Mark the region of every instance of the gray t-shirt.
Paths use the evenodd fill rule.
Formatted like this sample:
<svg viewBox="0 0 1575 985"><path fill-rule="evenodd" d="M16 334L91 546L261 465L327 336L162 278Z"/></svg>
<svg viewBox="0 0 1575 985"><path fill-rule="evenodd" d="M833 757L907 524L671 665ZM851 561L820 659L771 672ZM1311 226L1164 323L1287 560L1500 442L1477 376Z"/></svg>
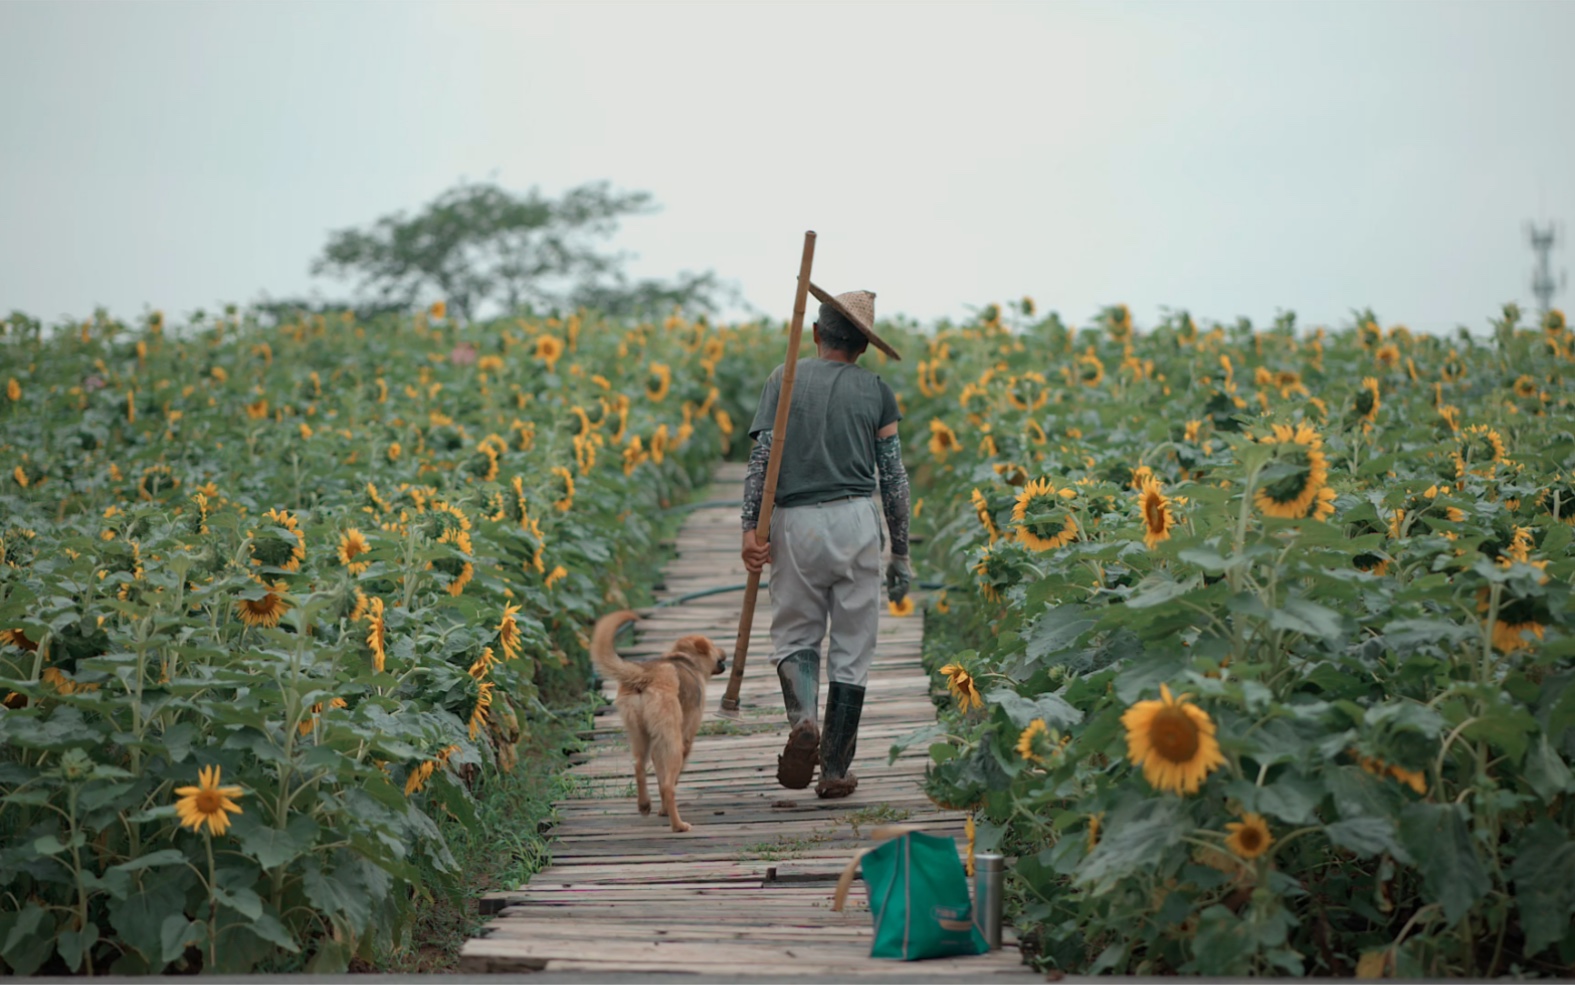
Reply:
<svg viewBox="0 0 1575 985"><path fill-rule="evenodd" d="M783 444L774 506L781 508L813 504L846 497L874 495L877 487L876 432L901 419L893 390L877 375L856 365L810 357L798 361L785 436L773 434L773 442ZM784 368L778 365L766 383L750 431L751 438L773 428Z"/></svg>

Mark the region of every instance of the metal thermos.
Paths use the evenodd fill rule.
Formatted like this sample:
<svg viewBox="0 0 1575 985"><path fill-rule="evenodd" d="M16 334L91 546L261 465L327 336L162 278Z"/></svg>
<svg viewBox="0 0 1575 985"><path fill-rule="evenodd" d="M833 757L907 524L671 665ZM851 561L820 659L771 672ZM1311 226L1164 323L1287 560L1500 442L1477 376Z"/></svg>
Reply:
<svg viewBox="0 0 1575 985"><path fill-rule="evenodd" d="M1004 879L1005 875L1003 855L979 853L975 855L974 896L974 922L991 949L1001 947Z"/></svg>

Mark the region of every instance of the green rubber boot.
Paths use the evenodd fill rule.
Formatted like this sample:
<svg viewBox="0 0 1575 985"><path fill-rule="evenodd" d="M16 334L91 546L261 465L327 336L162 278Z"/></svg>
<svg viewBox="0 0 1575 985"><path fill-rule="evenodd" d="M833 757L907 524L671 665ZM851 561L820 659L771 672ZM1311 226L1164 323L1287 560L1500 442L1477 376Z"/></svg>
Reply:
<svg viewBox="0 0 1575 985"><path fill-rule="evenodd" d="M788 789L803 789L809 786L819 761L821 738L818 724L820 657L818 650L806 648L791 653L777 664L787 717L792 728L783 752L779 757L777 775L778 783Z"/></svg>
<svg viewBox="0 0 1575 985"><path fill-rule="evenodd" d="M817 795L823 799L846 797L856 790L859 780L849 769L856 752L857 735L866 691L865 687L832 681L829 691L820 751L821 775L816 787Z"/></svg>

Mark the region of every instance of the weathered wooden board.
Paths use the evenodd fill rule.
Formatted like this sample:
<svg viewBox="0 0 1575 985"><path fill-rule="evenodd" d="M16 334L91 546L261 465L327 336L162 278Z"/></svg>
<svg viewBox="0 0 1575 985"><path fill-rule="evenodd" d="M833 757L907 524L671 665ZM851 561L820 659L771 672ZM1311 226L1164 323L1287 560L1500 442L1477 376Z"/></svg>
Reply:
<svg viewBox="0 0 1575 985"><path fill-rule="evenodd" d="M555 805L553 863L520 889L484 901L497 915L460 955L462 972L690 973L732 977L797 976L849 981L865 977L959 980L1040 980L1020 963L1015 941L988 955L907 964L869 959L871 920L861 882L841 913L830 910L835 879L882 822L901 821L964 841L962 815L937 809L922 793L925 748L909 749L888 763L891 745L935 719L929 681L921 665L922 616L882 620L860 735L859 790L845 801L818 801L812 790L786 791L775 784L775 763L785 737L779 688L770 667L769 604L763 599L751 638L748 670L741 695L742 720L730 722L715 717L722 681L710 689L711 712L679 785L679 808L694 830L673 835L665 819L635 812L630 752L616 713L600 713L587 733L588 749L571 771L575 792ZM665 567L663 599L743 584L736 502L691 512L676 542L677 556ZM732 650L743 594L726 592L650 610L620 642L620 652L630 658L656 656L678 636L702 632ZM743 481L740 465L722 465L707 498L724 502L736 497Z"/></svg>

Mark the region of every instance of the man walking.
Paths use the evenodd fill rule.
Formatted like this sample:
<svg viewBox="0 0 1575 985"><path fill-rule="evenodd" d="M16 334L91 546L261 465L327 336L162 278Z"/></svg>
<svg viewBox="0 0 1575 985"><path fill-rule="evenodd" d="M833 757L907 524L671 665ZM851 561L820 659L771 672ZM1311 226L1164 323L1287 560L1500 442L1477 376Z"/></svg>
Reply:
<svg viewBox="0 0 1575 985"><path fill-rule="evenodd" d="M871 342L891 351L873 332L875 294L861 291L842 294L822 304L812 333L818 354L798 361L767 544L756 533L784 367L778 366L767 381L749 433L755 440L744 488L742 559L752 574L771 564L773 666L777 669L791 732L778 764L777 781L791 789L807 788L819 764L818 797L845 797L857 789L857 777L850 771L877 632L880 604L881 519L874 501L878 483L892 551L885 582L890 601L902 602L912 580L908 557L909 490L897 433L900 416L893 391L881 378L855 364ZM829 626L828 685L823 728L819 721L820 646Z"/></svg>

